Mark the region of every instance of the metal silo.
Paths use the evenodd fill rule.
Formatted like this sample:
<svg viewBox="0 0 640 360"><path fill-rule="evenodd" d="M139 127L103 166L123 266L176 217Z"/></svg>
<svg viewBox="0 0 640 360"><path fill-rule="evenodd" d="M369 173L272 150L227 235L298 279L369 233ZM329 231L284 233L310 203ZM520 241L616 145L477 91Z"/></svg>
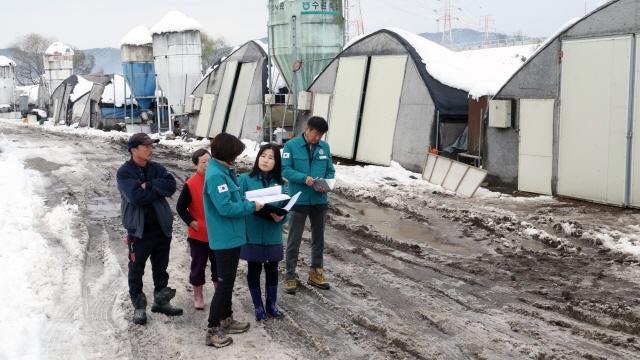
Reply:
<svg viewBox="0 0 640 360"><path fill-rule="evenodd" d="M72 75L73 67L73 59L74 51L68 46L60 42L54 42L45 50L44 58L45 80L50 94L67 78Z"/></svg>
<svg viewBox="0 0 640 360"><path fill-rule="evenodd" d="M0 55L0 105L10 105L14 103L15 79L15 62L8 58Z"/></svg>
<svg viewBox="0 0 640 360"><path fill-rule="evenodd" d="M313 80L336 55L343 49L344 43L345 20L343 13L343 0L321 1L291 0L269 0L269 52L281 70L286 81L291 90L296 92L306 89ZM294 75L293 67L297 59L302 61L302 69ZM294 85L294 76L296 80Z"/></svg>
<svg viewBox="0 0 640 360"><path fill-rule="evenodd" d="M143 26L138 26L130 31L121 41L121 58L123 65L123 73L127 81L131 87L135 98L141 110L149 110L155 94L156 83L152 39L149 29Z"/></svg>
<svg viewBox="0 0 640 360"><path fill-rule="evenodd" d="M195 20L177 11L171 11L158 23L151 28L155 69L157 76L158 88L168 100L173 115L184 114L185 103L190 93L202 77L202 50L200 32L201 25Z"/></svg>

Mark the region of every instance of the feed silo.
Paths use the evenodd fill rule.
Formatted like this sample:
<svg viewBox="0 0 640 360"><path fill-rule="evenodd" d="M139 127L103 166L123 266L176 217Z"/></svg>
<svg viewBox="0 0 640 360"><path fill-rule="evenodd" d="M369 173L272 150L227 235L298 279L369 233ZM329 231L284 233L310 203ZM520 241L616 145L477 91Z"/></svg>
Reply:
<svg viewBox="0 0 640 360"><path fill-rule="evenodd" d="M15 79L15 62L8 58L0 55L0 105L10 105L14 103Z"/></svg>
<svg viewBox="0 0 640 360"><path fill-rule="evenodd" d="M323 1L285 0L269 0L269 52L280 69L290 89L295 92L307 89L313 80L336 55L343 49L345 25L343 0ZM302 68L297 73L293 72L294 63L298 60L302 61Z"/></svg>
<svg viewBox="0 0 640 360"><path fill-rule="evenodd" d="M147 27L143 26L139 26L134 28L121 39L121 58L123 66L123 72L126 79L132 88L133 94L141 110L149 110L155 94L156 84L154 61L152 41L151 33Z"/></svg>
<svg viewBox="0 0 640 360"><path fill-rule="evenodd" d="M73 69L73 60L74 52L72 48L60 42L54 42L45 50L44 58L45 80L50 94L66 79L72 75Z"/></svg>
<svg viewBox="0 0 640 360"><path fill-rule="evenodd" d="M200 33L201 26L199 22L177 11L171 11L165 15L163 19L151 28L155 69L157 76L157 85L163 96L167 98L172 115L184 114L186 100L193 89L202 77L202 49Z"/></svg>

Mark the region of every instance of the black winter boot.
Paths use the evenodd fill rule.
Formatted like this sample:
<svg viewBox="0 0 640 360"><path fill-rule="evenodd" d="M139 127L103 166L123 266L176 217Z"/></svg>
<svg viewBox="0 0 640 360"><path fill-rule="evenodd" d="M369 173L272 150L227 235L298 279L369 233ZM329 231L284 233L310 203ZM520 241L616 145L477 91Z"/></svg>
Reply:
<svg viewBox="0 0 640 360"><path fill-rule="evenodd" d="M154 292L154 303L151 308L151 311L155 313L161 313L170 316L182 315L183 311L181 308L175 307L170 304L170 300L175 297L176 291L177 290L167 287L160 290Z"/></svg>
<svg viewBox="0 0 640 360"><path fill-rule="evenodd" d="M140 325L146 324L147 320L146 311L147 301L146 297L144 293L141 293L135 297L131 298L134 308L133 323Z"/></svg>

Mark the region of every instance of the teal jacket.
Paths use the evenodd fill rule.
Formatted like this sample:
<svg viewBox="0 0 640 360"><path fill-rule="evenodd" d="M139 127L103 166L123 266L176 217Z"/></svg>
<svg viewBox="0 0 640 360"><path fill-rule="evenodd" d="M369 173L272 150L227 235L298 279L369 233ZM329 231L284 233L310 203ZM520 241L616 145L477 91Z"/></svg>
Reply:
<svg viewBox="0 0 640 360"><path fill-rule="evenodd" d="M235 171L226 167L214 159L210 160L206 171L203 192L203 199L208 233L209 247L214 250L222 250L243 246L246 242L245 216L252 214L255 210L255 203L244 200L244 194L239 185Z"/></svg>
<svg viewBox="0 0 640 360"><path fill-rule="evenodd" d="M289 190L289 194L292 196L300 191L301 195L296 204L297 205L320 205L328 203L328 197L326 193L322 193L315 191L312 187L305 185L305 179L309 176L316 178L333 179L335 176L335 170L333 164L329 146L325 141L321 141L310 150L303 135L292 139L285 144L282 154L282 175L288 180Z"/></svg>
<svg viewBox="0 0 640 360"><path fill-rule="evenodd" d="M247 230L247 243L257 245L275 245L282 244L283 226L287 219L286 218L277 223L252 214L245 217L245 222ZM245 173L240 176L240 187L243 192L279 185L273 179L267 184L262 180L262 176L250 177L249 173ZM279 203L271 203L275 206L283 206L287 204Z"/></svg>

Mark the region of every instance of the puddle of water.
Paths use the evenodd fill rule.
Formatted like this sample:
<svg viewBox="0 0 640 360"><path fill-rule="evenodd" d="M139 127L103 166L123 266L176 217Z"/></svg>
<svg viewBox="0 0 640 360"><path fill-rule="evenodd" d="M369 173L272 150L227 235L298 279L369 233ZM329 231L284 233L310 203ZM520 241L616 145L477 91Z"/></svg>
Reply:
<svg viewBox="0 0 640 360"><path fill-rule="evenodd" d="M59 169L65 165L52 162L44 159L40 157L30 158L25 161L25 168L36 170L45 173L49 173Z"/></svg>
<svg viewBox="0 0 640 360"><path fill-rule="evenodd" d="M93 219L100 219L104 217L111 218L120 217L120 199L114 199L103 197L96 197L91 199L87 204L87 208L89 212L89 217Z"/></svg>
<svg viewBox="0 0 640 360"><path fill-rule="evenodd" d="M369 204L349 202L349 212L352 217L366 224L371 224L381 233L397 240L409 243L425 244L433 248L447 253L451 253L466 256L472 256L484 253L488 250L481 246L471 239L461 239L452 234L451 238L443 237L430 226L410 219L403 218L403 214L395 210L389 208L379 207Z"/></svg>

